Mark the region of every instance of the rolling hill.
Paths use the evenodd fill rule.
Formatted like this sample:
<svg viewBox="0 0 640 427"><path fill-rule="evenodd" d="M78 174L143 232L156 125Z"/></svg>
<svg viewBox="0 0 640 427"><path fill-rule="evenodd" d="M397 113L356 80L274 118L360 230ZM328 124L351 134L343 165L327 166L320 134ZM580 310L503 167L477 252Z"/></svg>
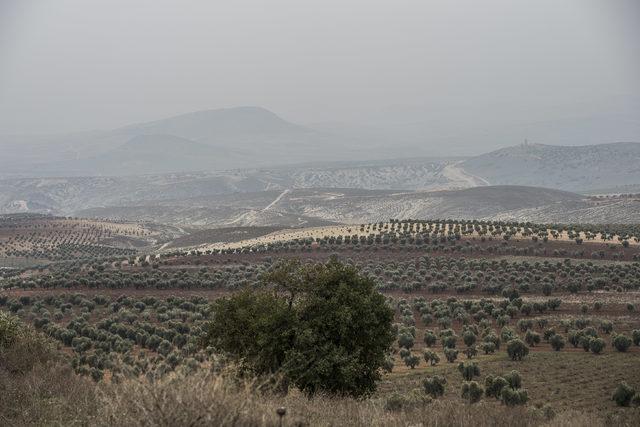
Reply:
<svg viewBox="0 0 640 427"><path fill-rule="evenodd" d="M526 185L561 189L569 191L580 191L615 187L640 183L640 143L613 143L584 146L556 146L537 144L522 145L501 149L465 160L460 166L469 174L481 177L493 185Z"/></svg>
<svg viewBox="0 0 640 427"><path fill-rule="evenodd" d="M268 226L291 227L317 225L332 223L356 223L385 221L391 218L442 218L528 221L542 223L568 223L572 222L611 223L640 223L640 198L612 198L599 201L574 193L550 189L520 186L487 186L454 191L409 191L338 189L304 189L250 193L241 193L183 199L134 202L125 205L98 207L77 211L80 216L127 220L140 219L181 226L212 227L247 226Z"/></svg>

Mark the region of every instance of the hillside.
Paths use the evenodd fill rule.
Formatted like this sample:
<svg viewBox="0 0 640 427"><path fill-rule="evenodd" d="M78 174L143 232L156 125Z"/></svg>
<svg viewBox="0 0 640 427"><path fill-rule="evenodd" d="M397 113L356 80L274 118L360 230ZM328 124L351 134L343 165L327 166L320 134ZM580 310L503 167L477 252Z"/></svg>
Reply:
<svg viewBox="0 0 640 427"><path fill-rule="evenodd" d="M124 220L139 219L183 226L214 227L241 226L268 226L291 227L318 225L326 223L355 223L384 221L390 218L449 218L493 220L497 219L540 222L554 222L631 223L640 222L640 200L636 198L595 201L575 193L541 188L517 186L492 186L453 191L414 192L410 191L341 189L304 189L211 196L183 199L131 203L127 205L100 207L77 211L77 216L104 217Z"/></svg>
<svg viewBox="0 0 640 427"><path fill-rule="evenodd" d="M502 149L468 159L460 165L467 173L484 178L493 185L526 185L561 189L569 191L580 191L621 186L640 182L640 143L615 143L584 146L556 146L537 144L521 145Z"/></svg>
<svg viewBox="0 0 640 427"><path fill-rule="evenodd" d="M256 192L270 190L281 191L287 188L330 188L401 189L407 190L464 188L470 185L468 180L450 175L452 160L428 159L395 160L382 162L345 162L320 165L302 165L283 168L235 170L222 172L155 174L140 176L100 177L28 178L0 180L0 212L34 212L70 215L77 210L103 206L122 206L138 201L173 200L184 198L202 197L236 193ZM136 146L125 149L118 149L111 153L95 157L92 172L102 170L108 165L118 169L118 161L130 164L136 161ZM155 168L162 166L168 169L188 155L169 146L159 150L148 148L161 158L155 162ZM187 141L204 153L197 161L209 161L206 155L211 155L211 161L221 160L214 148ZM151 145L156 142L139 136L136 141L143 139L145 145ZM140 171L143 166L137 163L137 167Z"/></svg>

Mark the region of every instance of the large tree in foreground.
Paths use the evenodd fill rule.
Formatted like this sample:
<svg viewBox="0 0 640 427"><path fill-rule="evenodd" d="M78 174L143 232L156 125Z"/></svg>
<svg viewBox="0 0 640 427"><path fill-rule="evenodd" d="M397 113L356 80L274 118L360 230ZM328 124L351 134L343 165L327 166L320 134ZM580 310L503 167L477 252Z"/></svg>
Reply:
<svg viewBox="0 0 640 427"><path fill-rule="evenodd" d="M376 291L373 280L359 274L355 268L333 259L324 264L302 264L297 261L282 263L264 276L261 290L245 291L230 297L217 300L214 304L214 313L205 342L216 349L244 362L258 374L279 374L308 394L319 392L355 396L368 395L374 391L388 352L395 338L392 328L393 312L387 305L383 296Z"/></svg>

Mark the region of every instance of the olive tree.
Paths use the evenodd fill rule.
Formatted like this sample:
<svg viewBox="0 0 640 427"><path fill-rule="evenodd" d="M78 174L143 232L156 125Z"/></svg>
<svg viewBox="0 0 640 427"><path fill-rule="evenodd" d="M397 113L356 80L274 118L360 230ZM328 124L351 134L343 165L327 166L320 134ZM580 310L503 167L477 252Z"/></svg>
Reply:
<svg viewBox="0 0 640 427"><path fill-rule="evenodd" d="M522 380L518 371L513 370L503 377L490 375L485 378L485 394L489 397L493 397L500 400L504 404L508 406L523 405L528 401L528 396L527 391L521 388L522 384Z"/></svg>
<svg viewBox="0 0 640 427"><path fill-rule="evenodd" d="M496 347L494 343L492 342L484 342L480 344L480 347L481 349L486 355L494 353L496 351Z"/></svg>
<svg viewBox="0 0 640 427"><path fill-rule="evenodd" d="M469 381L473 380L473 378L480 375L480 369L478 365L474 362L459 362L457 369L461 373L464 380Z"/></svg>
<svg viewBox="0 0 640 427"><path fill-rule="evenodd" d="M417 366L419 365L420 359L417 355L411 354L408 355L408 356L403 359L405 363L409 368L413 369Z"/></svg>
<svg viewBox="0 0 640 427"><path fill-rule="evenodd" d="M527 344L531 347L534 347L535 345L540 343L541 339L540 334L531 330L532 329L528 329L525 335L525 340Z"/></svg>
<svg viewBox="0 0 640 427"><path fill-rule="evenodd" d="M425 393L429 395L434 398L436 398L443 395L445 390L445 386L447 382L443 376L436 375L426 378L423 382L423 386Z"/></svg>
<svg viewBox="0 0 640 427"><path fill-rule="evenodd" d="M436 335L431 332L426 332L424 336L424 342L427 347L431 347L434 346L437 340L437 339Z"/></svg>
<svg viewBox="0 0 640 427"><path fill-rule="evenodd" d="M632 400L636 394L635 390L624 381L619 383L612 396L612 400L615 401L618 406L629 406Z"/></svg>
<svg viewBox="0 0 640 427"><path fill-rule="evenodd" d="M459 352L455 349L450 348L446 348L445 347L444 352L445 357L449 363L454 363L457 358Z"/></svg>
<svg viewBox="0 0 640 427"><path fill-rule="evenodd" d="M493 397L500 400L500 394L503 388L509 385L506 379L500 376L488 375L485 379L485 393L487 397Z"/></svg>
<svg viewBox="0 0 640 427"><path fill-rule="evenodd" d="M462 398L467 400L471 404L478 402L481 398L484 392L483 388L479 384L478 382L474 381L466 381L462 383L461 394Z"/></svg>
<svg viewBox="0 0 640 427"><path fill-rule="evenodd" d="M424 360L432 366L436 365L440 360L439 356L433 351L427 350L425 350L423 354Z"/></svg>
<svg viewBox="0 0 640 427"><path fill-rule="evenodd" d="M613 330L613 324L611 321L607 320L603 320L600 325L600 329L606 334L610 334Z"/></svg>
<svg viewBox="0 0 640 427"><path fill-rule="evenodd" d="M552 347L555 351L560 351L565 346L565 342L564 338L560 335L558 334L554 334L549 340L550 343Z"/></svg>
<svg viewBox="0 0 640 427"><path fill-rule="evenodd" d="M523 358L529 354L529 350L525 343L519 339L513 339L507 342L507 352L510 358L515 361L519 361L523 359Z"/></svg>
<svg viewBox="0 0 640 427"><path fill-rule="evenodd" d="M591 338L589 344L589 348L591 352L595 354L599 354L603 351L606 346L604 339L600 338Z"/></svg>
<svg viewBox="0 0 640 427"><path fill-rule="evenodd" d="M612 342L613 346L617 351L622 352L626 352L631 345L632 344L632 340L628 337L627 336L622 334L618 334L613 338Z"/></svg>

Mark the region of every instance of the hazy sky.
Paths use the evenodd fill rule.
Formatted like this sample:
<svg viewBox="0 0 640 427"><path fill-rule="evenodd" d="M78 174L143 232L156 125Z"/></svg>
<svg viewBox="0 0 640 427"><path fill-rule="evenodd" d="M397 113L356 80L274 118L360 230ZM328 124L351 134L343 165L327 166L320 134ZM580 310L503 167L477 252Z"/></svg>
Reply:
<svg viewBox="0 0 640 427"><path fill-rule="evenodd" d="M579 109L594 110L636 103L640 98L640 1L636 0L443 0L439 1L373 0L237 0L181 1L151 0L0 0L0 133L51 132L105 128L197 110L244 105L261 105L297 123L374 119L380 111L411 110L422 112L459 109L477 117L547 118Z"/></svg>

